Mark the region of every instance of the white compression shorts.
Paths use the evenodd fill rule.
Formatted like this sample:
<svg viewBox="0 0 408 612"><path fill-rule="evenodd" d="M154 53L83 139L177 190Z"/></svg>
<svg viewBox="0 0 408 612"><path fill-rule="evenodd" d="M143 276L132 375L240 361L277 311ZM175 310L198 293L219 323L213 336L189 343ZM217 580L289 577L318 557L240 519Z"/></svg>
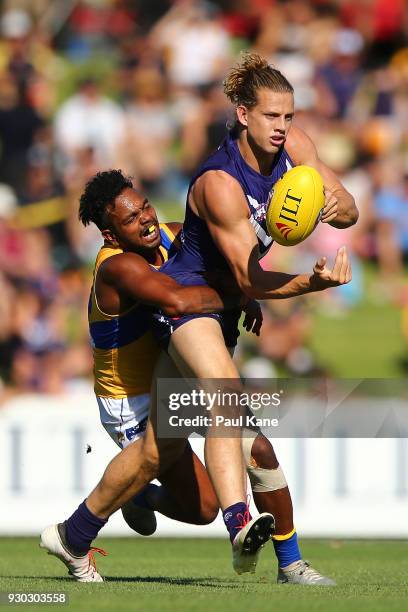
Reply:
<svg viewBox="0 0 408 612"><path fill-rule="evenodd" d="M150 408L150 394L141 394L141 395L122 398L109 398L96 396L99 409L101 422L107 432L116 444L123 449L136 440L144 435Z"/></svg>

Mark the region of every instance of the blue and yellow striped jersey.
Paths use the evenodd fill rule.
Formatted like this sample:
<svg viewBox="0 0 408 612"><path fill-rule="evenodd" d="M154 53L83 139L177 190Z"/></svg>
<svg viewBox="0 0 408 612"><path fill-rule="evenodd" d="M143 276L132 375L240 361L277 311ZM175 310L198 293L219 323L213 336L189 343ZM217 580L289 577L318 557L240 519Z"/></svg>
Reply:
<svg viewBox="0 0 408 612"><path fill-rule="evenodd" d="M147 306L138 303L127 310L116 315L112 315L102 312L98 305L95 293L95 280L100 265L108 258L123 252L119 249L103 246L97 255L94 272L94 279L89 302L88 315L89 327L94 359L94 388L96 395L103 397L121 398L150 392L151 381L159 349L150 330L151 324L151 309ZM172 252L177 246L177 240L167 225L160 224L161 243L160 250L164 263Z"/></svg>

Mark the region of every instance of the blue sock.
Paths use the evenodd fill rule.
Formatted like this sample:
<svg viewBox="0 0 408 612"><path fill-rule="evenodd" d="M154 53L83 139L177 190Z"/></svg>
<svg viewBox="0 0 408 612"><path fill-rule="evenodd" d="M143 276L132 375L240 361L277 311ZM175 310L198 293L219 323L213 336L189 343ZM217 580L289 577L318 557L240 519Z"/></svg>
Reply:
<svg viewBox="0 0 408 612"><path fill-rule="evenodd" d="M223 519L229 533L231 542L233 541L237 534L245 523L251 520L251 516L247 504L244 502L238 502L226 508L223 512Z"/></svg>
<svg viewBox="0 0 408 612"><path fill-rule="evenodd" d="M101 528L107 523L108 519L103 519L96 516L89 510L84 500L79 506L75 512L64 522L66 542L69 547L77 553L84 554L88 552L91 546L91 542L96 538Z"/></svg>
<svg viewBox="0 0 408 612"><path fill-rule="evenodd" d="M289 538L281 540L282 539L277 540L273 537L273 543L278 562L280 568L286 567L292 563L301 559L302 558L298 544L297 535L296 530Z"/></svg>

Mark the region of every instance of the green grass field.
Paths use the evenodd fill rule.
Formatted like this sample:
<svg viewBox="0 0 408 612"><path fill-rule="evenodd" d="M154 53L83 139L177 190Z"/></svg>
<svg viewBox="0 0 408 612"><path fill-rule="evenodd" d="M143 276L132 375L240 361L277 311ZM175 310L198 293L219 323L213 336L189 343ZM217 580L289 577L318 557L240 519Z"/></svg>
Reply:
<svg viewBox="0 0 408 612"><path fill-rule="evenodd" d="M69 606L50 606L57 609L86 610L139 610L148 612L165 611L229 612L300 611L402 611L408 608L408 543L397 541L304 541L302 545L304 557L311 560L316 568L337 580L339 586L326 588L277 585L274 555L271 545L264 551L255 576L237 577L230 566L228 541L213 539L102 539L97 543L109 552L109 557L99 559L98 568L106 579L105 583L91 585L75 583L66 577L64 565L38 548L38 540L29 538L2 538L0 542L0 591L45 592L63 591L70 595ZM26 605L23 609L37 609L44 606Z"/></svg>
<svg viewBox="0 0 408 612"><path fill-rule="evenodd" d="M345 312L343 317L337 319L322 310L314 312L314 329L311 343L320 364L324 365L335 376L346 378L397 378L406 375L401 363L402 356L407 356L408 348L402 334L401 319L401 307L397 304L386 300L384 296L378 295L377 271L372 265L366 264L364 268L364 297L360 303Z"/></svg>

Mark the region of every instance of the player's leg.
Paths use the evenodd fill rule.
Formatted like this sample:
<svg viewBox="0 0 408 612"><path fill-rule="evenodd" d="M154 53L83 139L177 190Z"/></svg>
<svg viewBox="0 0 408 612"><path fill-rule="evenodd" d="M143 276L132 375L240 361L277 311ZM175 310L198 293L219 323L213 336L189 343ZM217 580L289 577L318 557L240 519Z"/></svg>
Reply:
<svg viewBox="0 0 408 612"><path fill-rule="evenodd" d="M160 404L160 399L157 395L157 379L178 378L182 376L173 361L166 353L162 353L155 369L155 377L151 390L151 398L152 412L150 416L150 421L154 429L161 455L161 447L174 446L180 450L178 456L172 455L172 461L167 461L160 460L158 478L163 485L160 489L155 487L149 487L147 494L147 503L152 502L152 507L165 515L180 521L198 524L211 522L215 517L218 511L218 504L216 496L207 472L199 459L193 452L187 440L167 440L160 437L157 431L157 411Z"/></svg>
<svg viewBox="0 0 408 612"><path fill-rule="evenodd" d="M270 441L261 433L246 429L243 433L243 445L244 457L256 507L268 508L275 516L275 536L281 536L293 531L293 506L288 486L282 469L278 461L273 447Z"/></svg>
<svg viewBox="0 0 408 612"><path fill-rule="evenodd" d="M278 562L278 582L307 585L330 586L336 585L334 581L322 575L312 568L303 560L299 549L297 535L293 522L293 508L290 492L282 469L277 459L273 446L263 434L244 430L243 445L244 456L256 506L260 512L272 512L276 522L274 535L272 536L275 552Z"/></svg>
<svg viewBox="0 0 408 612"><path fill-rule="evenodd" d="M157 525L155 511L176 520L194 524L207 524L213 521L219 510L217 499L206 470L188 442L181 456L171 467L164 467L158 477L163 486L149 484L137 495L124 504L121 509L123 516L129 527L141 535L148 536L155 532ZM137 396L120 398L97 397L101 421L104 428L115 443L121 448L125 448L143 436L149 414L150 402L150 394L142 394ZM174 365L168 356L163 354L161 374L174 375ZM165 360L167 363L165 372L163 369Z"/></svg>
<svg viewBox="0 0 408 612"><path fill-rule="evenodd" d="M231 379L236 381L235 388L240 390L239 373L226 347L219 323L213 319L204 317L191 320L175 330L171 337L168 351L177 367L185 378L195 378L205 381L209 379ZM244 476L244 468L240 444L240 436L236 435L224 438L216 435L208 435L205 444L205 460L222 510L238 502L245 500L246 494Z"/></svg>
<svg viewBox="0 0 408 612"><path fill-rule="evenodd" d="M101 480L87 499L87 506L93 513L102 518L107 518L140 491L164 469L168 467L182 455L187 441L181 438L177 439L157 438L156 387L157 378L173 378L179 376L177 369L164 352L159 357L152 383L151 402L150 412L144 437L123 449L109 464Z"/></svg>
<svg viewBox="0 0 408 612"><path fill-rule="evenodd" d="M136 507L136 513L132 512L131 519L133 524L128 523L134 530L140 533L139 523L140 519L138 508L147 509L154 512L158 512L174 520L181 522L198 525L210 524L217 516L219 509L218 501L204 465L188 444L182 456L167 470L157 477L162 486L151 483L139 494L130 500L126 505Z"/></svg>
<svg viewBox="0 0 408 612"><path fill-rule="evenodd" d="M135 442L144 435L150 408L150 393L139 394L139 395L120 398L108 397L96 397L102 425L114 443L122 449ZM143 504L136 505L132 499L121 507L122 514L128 525L138 533L145 536L151 535L155 532L157 525L155 514Z"/></svg>
<svg viewBox="0 0 408 612"><path fill-rule="evenodd" d="M129 527L141 535L148 536L153 534L157 529L156 511L172 519L194 524L207 524L213 521L219 510L217 499L206 470L188 442L181 456L170 468L164 468L158 478L162 486L150 483L138 494L123 505L121 509L124 518ZM125 448L143 436L149 412L150 402L150 394L142 394L137 396L118 399L101 397L97 398L102 425L114 442L121 448ZM174 368L170 358L165 357ZM167 375L172 372L166 370Z"/></svg>
<svg viewBox="0 0 408 612"><path fill-rule="evenodd" d="M88 498L82 502L72 515L67 518L64 522L46 527L41 534L40 546L59 559L68 567L70 574L79 582L101 582L103 579L97 571L94 559L94 551L105 553L99 549L94 549L91 545L107 522L110 515L123 505L152 479L156 476L159 464L157 458L145 460L143 448L145 440L141 438L120 452L109 464L101 480ZM146 434L149 432L150 424L148 424ZM126 491L133 485L127 496ZM133 484L137 481L137 487Z"/></svg>
<svg viewBox="0 0 408 612"><path fill-rule="evenodd" d="M119 453L109 464L101 480L88 498L81 503L71 516L61 523L47 527L41 534L41 546L47 549L49 553L56 556L65 563L74 577L80 581L101 581L102 579L96 571L89 570L91 566L89 554L92 542L106 523L110 514L109 509L113 507L123 491L133 482L135 471L139 470L141 478L146 477L148 483L155 474L150 465L142 472L143 456L143 438L141 438Z"/></svg>
<svg viewBox="0 0 408 612"><path fill-rule="evenodd" d="M246 429L243 433L243 453L253 493L254 501L258 510L272 512L275 518L275 530L273 539L280 567L284 567L300 559L301 555L297 545L297 540L293 522L293 506L288 486L282 469L276 457L272 444L264 435L255 431Z"/></svg>
<svg viewBox="0 0 408 612"><path fill-rule="evenodd" d="M157 476L160 468L160 462L166 463L176 459L181 453L183 449L182 441L177 441L178 448L171 447L170 444L164 445L161 457L154 438L155 434L150 420L146 428L145 436L122 450L108 465L101 480L86 500L89 510L102 519L107 519L134 495L139 492L142 488Z"/></svg>
<svg viewBox="0 0 408 612"><path fill-rule="evenodd" d="M47 527L41 534L41 545L51 554L55 555L66 565L73 576L80 581L103 581L95 567L91 544L107 521L109 516L123 505L159 474L161 465L168 466L183 453L186 441L181 439L173 440L162 440L163 444L159 447L155 439L156 433L150 418L147 424L145 436L137 440L119 453L109 464L101 480L90 495L64 523ZM153 419L156 413L152 410Z"/></svg>
<svg viewBox="0 0 408 612"><path fill-rule="evenodd" d="M211 523L218 515L219 507L217 499L206 469L188 442L181 457L170 467L157 476L160 485L150 483L144 489L125 504L121 509L125 520L131 529L142 535L148 536L156 531L157 524L155 511L174 520L191 524L202 525Z"/></svg>
<svg viewBox="0 0 408 612"><path fill-rule="evenodd" d="M264 542L268 539L273 528L273 516L266 513L255 519L251 518L246 501L246 485L239 426L233 430L219 427L217 431L209 426L205 443L205 460L208 471L223 513L223 518L233 544L233 565L237 572L255 571L258 553ZM226 346L220 325L214 318L201 317L189 321L178 327L171 335L168 352L184 377L196 378L207 387L211 378L217 380L214 390L224 381L220 391L240 393L241 389L239 374ZM241 407L237 404L228 411L230 416L236 417L241 414ZM225 414L226 406L215 406L212 410L213 421L217 412Z"/></svg>
<svg viewBox="0 0 408 612"><path fill-rule="evenodd" d="M163 486L152 488L148 494L148 500L153 508L166 516L179 521L192 524L202 525L211 523L217 516L219 509L218 501L207 471L197 455L193 451L188 442L181 457L170 467L157 477Z"/></svg>

